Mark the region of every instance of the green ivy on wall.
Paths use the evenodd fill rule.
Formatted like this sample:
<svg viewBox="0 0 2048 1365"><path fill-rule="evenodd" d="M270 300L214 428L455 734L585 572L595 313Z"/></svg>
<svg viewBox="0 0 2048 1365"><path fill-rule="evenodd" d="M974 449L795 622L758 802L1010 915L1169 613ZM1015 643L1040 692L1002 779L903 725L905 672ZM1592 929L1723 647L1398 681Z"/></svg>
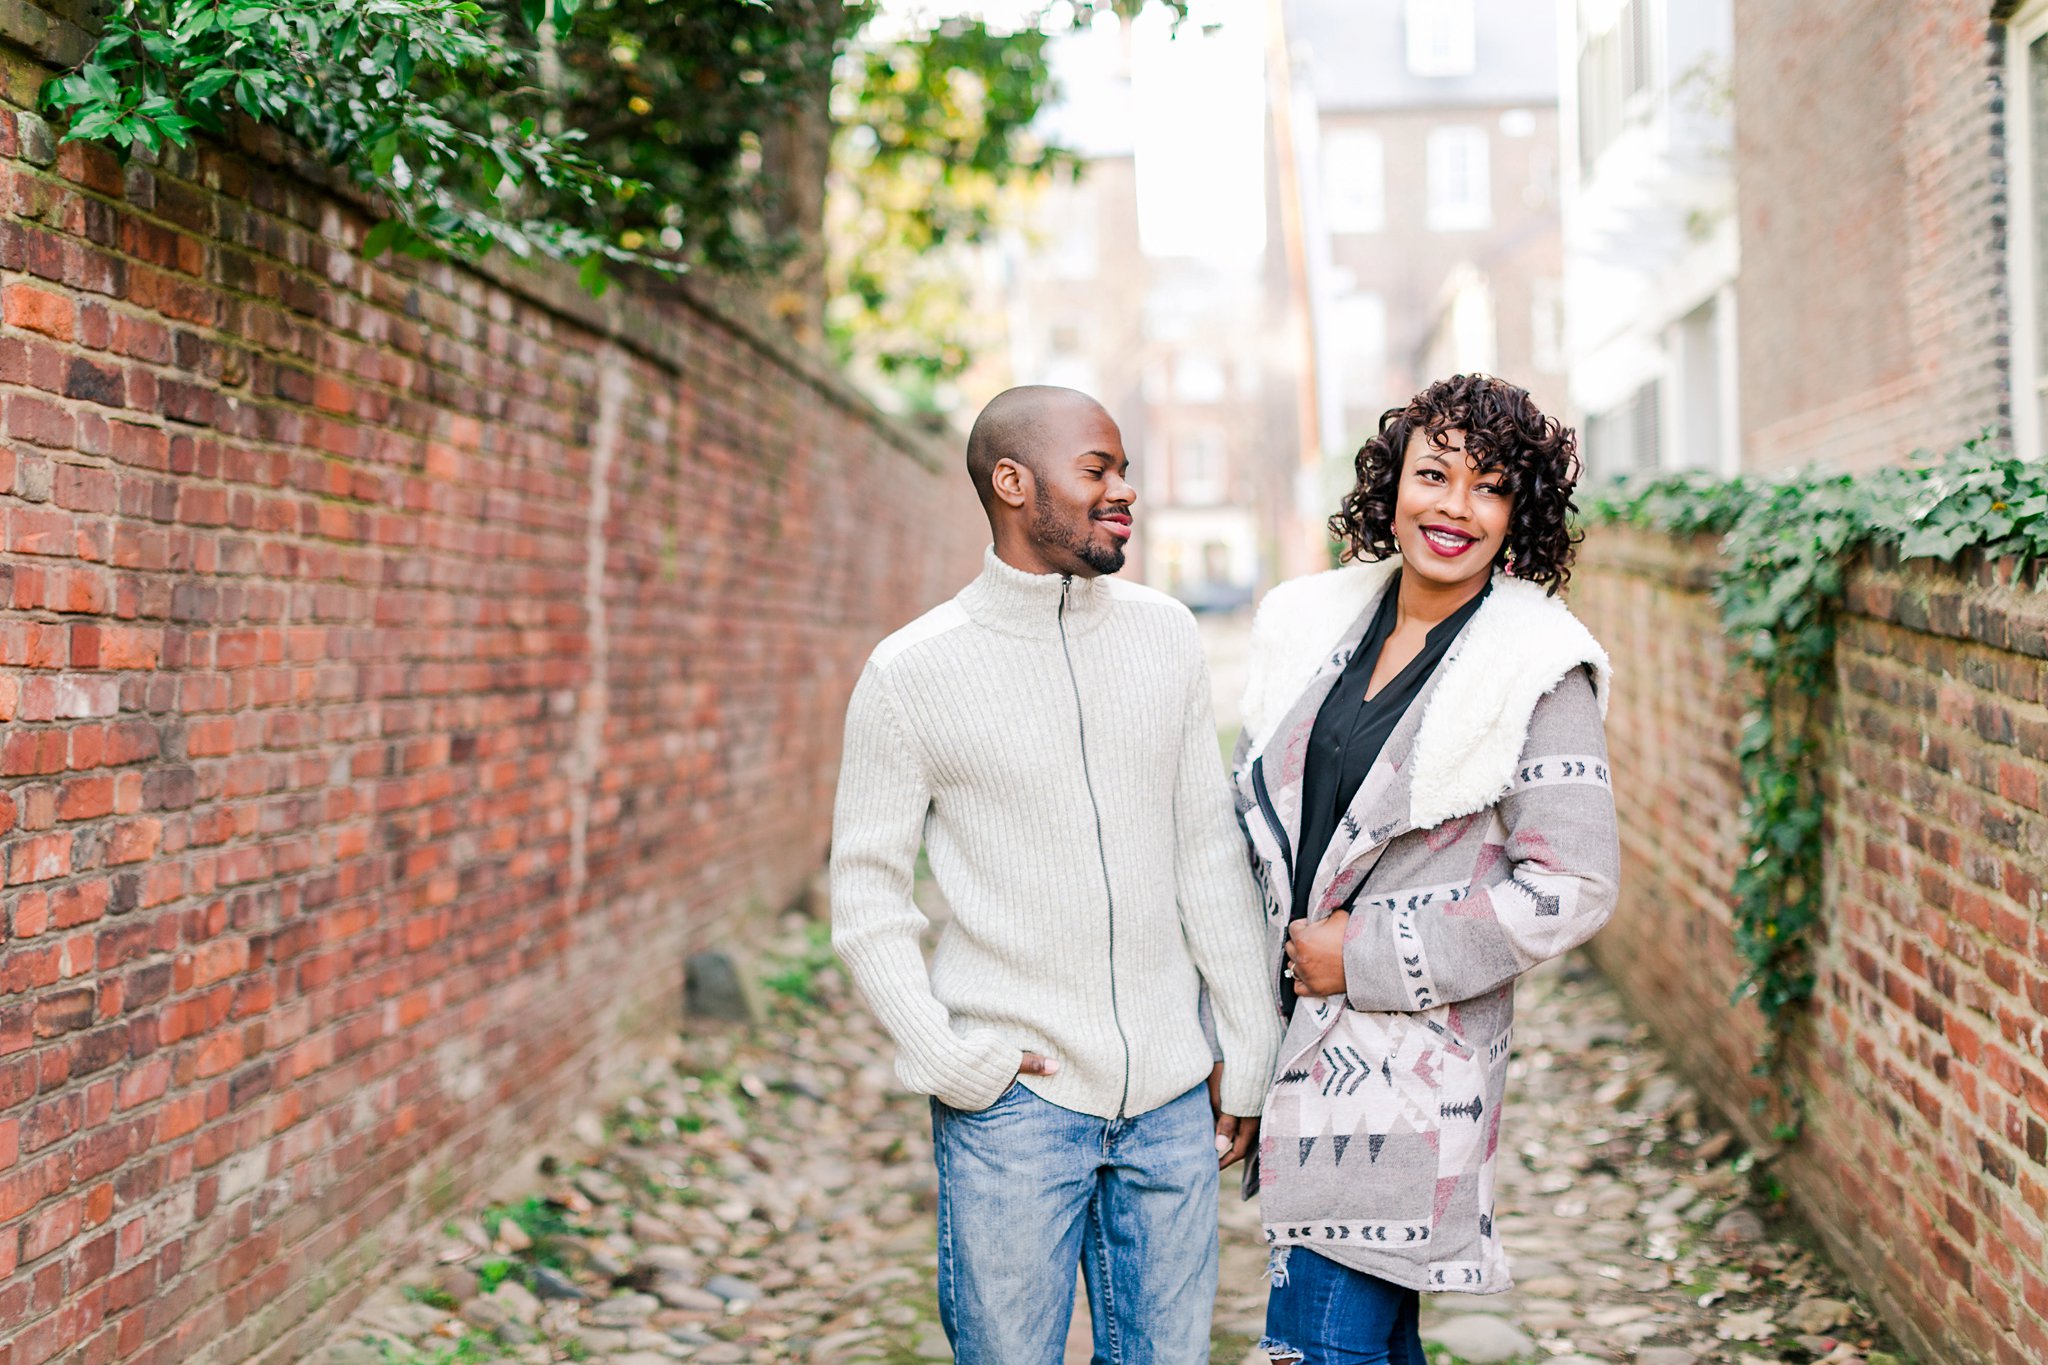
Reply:
<svg viewBox="0 0 2048 1365"><path fill-rule="evenodd" d="M2048 469L2016 459L1991 444L1988 432L1937 459L1921 452L1907 465L1852 476L1807 470L1774 480L1682 474L1642 484L1621 483L1591 500L1589 522L1630 524L1673 534L1717 534L1723 558L1712 594L1731 642L1757 684L1752 706L1743 717L1737 749L1744 795L1745 854L1732 888L1736 945L1748 969L1733 998L1755 1000L1768 1026L1755 1070L1779 1085L1776 1137L1790 1141L1800 1131L1800 1099L1780 1068L1784 1044L1815 987L1810 940L1823 908L1823 799L1819 760L1834 682L1834 645L1847 565L1873 544L1892 545L1901 559L1951 560L1967 549L2031 562L2048 555Z"/></svg>

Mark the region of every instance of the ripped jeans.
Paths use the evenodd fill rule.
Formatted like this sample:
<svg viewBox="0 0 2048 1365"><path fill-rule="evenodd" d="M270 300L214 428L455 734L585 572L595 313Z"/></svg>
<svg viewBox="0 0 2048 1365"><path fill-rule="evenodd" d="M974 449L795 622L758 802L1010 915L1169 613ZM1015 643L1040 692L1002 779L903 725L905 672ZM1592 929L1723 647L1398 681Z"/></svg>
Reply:
<svg viewBox="0 0 2048 1365"><path fill-rule="evenodd" d="M1319 1256L1305 1246L1277 1246L1270 1253L1271 1276L1264 1338L1259 1344L1275 1365L1428 1365L1419 1336L1419 1294Z"/></svg>

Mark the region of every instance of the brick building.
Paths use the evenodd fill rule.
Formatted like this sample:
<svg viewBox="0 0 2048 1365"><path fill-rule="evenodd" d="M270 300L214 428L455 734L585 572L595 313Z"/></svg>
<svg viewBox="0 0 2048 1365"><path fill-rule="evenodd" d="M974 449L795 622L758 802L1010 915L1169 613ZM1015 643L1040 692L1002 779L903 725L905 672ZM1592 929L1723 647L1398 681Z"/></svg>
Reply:
<svg viewBox="0 0 2048 1365"><path fill-rule="evenodd" d="M1899 564L1880 554L1851 568L1835 665L1832 727L1819 760L1826 797L1826 919L1815 950L1817 994L1792 1037L1786 1065L1805 1102L1805 1133L1770 1168L1923 1362L2012 1365L2048 1360L2048 989L2044 891L2048 866L2048 627L2039 577L1996 562ZM1972 0L1734 0L1732 12L1733 176L1740 259L1733 281L1741 467L1764 472L1815 462L1854 469L1947 447L1986 428L2032 458L2042 454L2043 250L2048 234L2048 3L1990 5ZM1737 742L1744 702L1707 590L1716 566L1714 546L1610 529L1590 538L1572 599L1620 664L1609 730L1623 830L1625 907L1595 944L1603 965L1734 1122L1768 1152L1775 1146L1745 1105L1759 1020L1727 1001L1742 972L1729 925L1728 890L1743 853ZM1634 2L1654 26L1666 8Z"/></svg>
<svg viewBox="0 0 2048 1365"><path fill-rule="evenodd" d="M1302 221L1308 305L1313 318L1320 441L1348 488L1350 458L1385 408L1403 402L1426 381L1460 369L1497 373L1527 387L1544 407L1562 411L1564 394L1558 183L1556 23L1551 7L1512 0L1286 0L1282 38L1290 69L1274 81L1274 100L1287 99Z"/></svg>
<svg viewBox="0 0 2048 1365"><path fill-rule="evenodd" d="M2006 188L2035 173L2040 140L2026 133L2035 103L2028 82L2040 26L2040 8L1956 0L1821 0L1793 5L1766 0L1734 0L1735 183L1743 261L1735 286L1739 320L1742 451L1745 467L1769 470L1822 459L1849 468L1896 460L1915 447L1945 448L1985 427L2019 436L2029 454L2040 453L2039 421L2032 416L2013 434L2012 380L2034 383L2035 328L2014 326L2016 289L2035 276L2041 214Z"/></svg>

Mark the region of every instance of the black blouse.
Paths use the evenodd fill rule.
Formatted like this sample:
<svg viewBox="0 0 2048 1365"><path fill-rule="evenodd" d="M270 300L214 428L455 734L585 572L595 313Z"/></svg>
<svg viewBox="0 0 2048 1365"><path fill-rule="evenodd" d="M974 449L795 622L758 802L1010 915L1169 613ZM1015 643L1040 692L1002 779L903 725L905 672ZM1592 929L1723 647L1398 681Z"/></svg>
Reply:
<svg viewBox="0 0 2048 1365"><path fill-rule="evenodd" d="M1315 875L1339 824L1384 745L1413 701L1421 694L1454 639L1491 590L1491 584L1429 631L1425 644L1413 660L1369 699L1364 695L1382 651L1395 626L1400 576L1398 571L1384 593L1374 619L1318 713L1311 732L1304 771L1299 846L1295 849L1292 919L1306 918ZM1283 990L1283 999L1291 1005L1294 993Z"/></svg>

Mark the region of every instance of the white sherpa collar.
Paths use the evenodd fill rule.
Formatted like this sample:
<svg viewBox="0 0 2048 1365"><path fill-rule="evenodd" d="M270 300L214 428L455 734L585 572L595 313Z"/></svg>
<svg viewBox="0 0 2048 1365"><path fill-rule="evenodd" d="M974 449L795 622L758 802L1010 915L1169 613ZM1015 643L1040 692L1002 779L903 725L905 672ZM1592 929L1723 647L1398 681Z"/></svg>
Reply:
<svg viewBox="0 0 2048 1365"><path fill-rule="evenodd" d="M1486 808L1509 786L1536 704L1574 667L1589 665L1603 717L1608 703L1612 667L1605 651L1565 605L1533 584L1498 575L1491 593L1451 647L1423 701L1425 707L1409 763L1411 828L1425 828ZM1302 692L1328 662L1347 630L1389 583L1400 561L1390 558L1309 575L1278 585L1267 594L1255 616L1242 714L1252 757L1261 753Z"/></svg>

